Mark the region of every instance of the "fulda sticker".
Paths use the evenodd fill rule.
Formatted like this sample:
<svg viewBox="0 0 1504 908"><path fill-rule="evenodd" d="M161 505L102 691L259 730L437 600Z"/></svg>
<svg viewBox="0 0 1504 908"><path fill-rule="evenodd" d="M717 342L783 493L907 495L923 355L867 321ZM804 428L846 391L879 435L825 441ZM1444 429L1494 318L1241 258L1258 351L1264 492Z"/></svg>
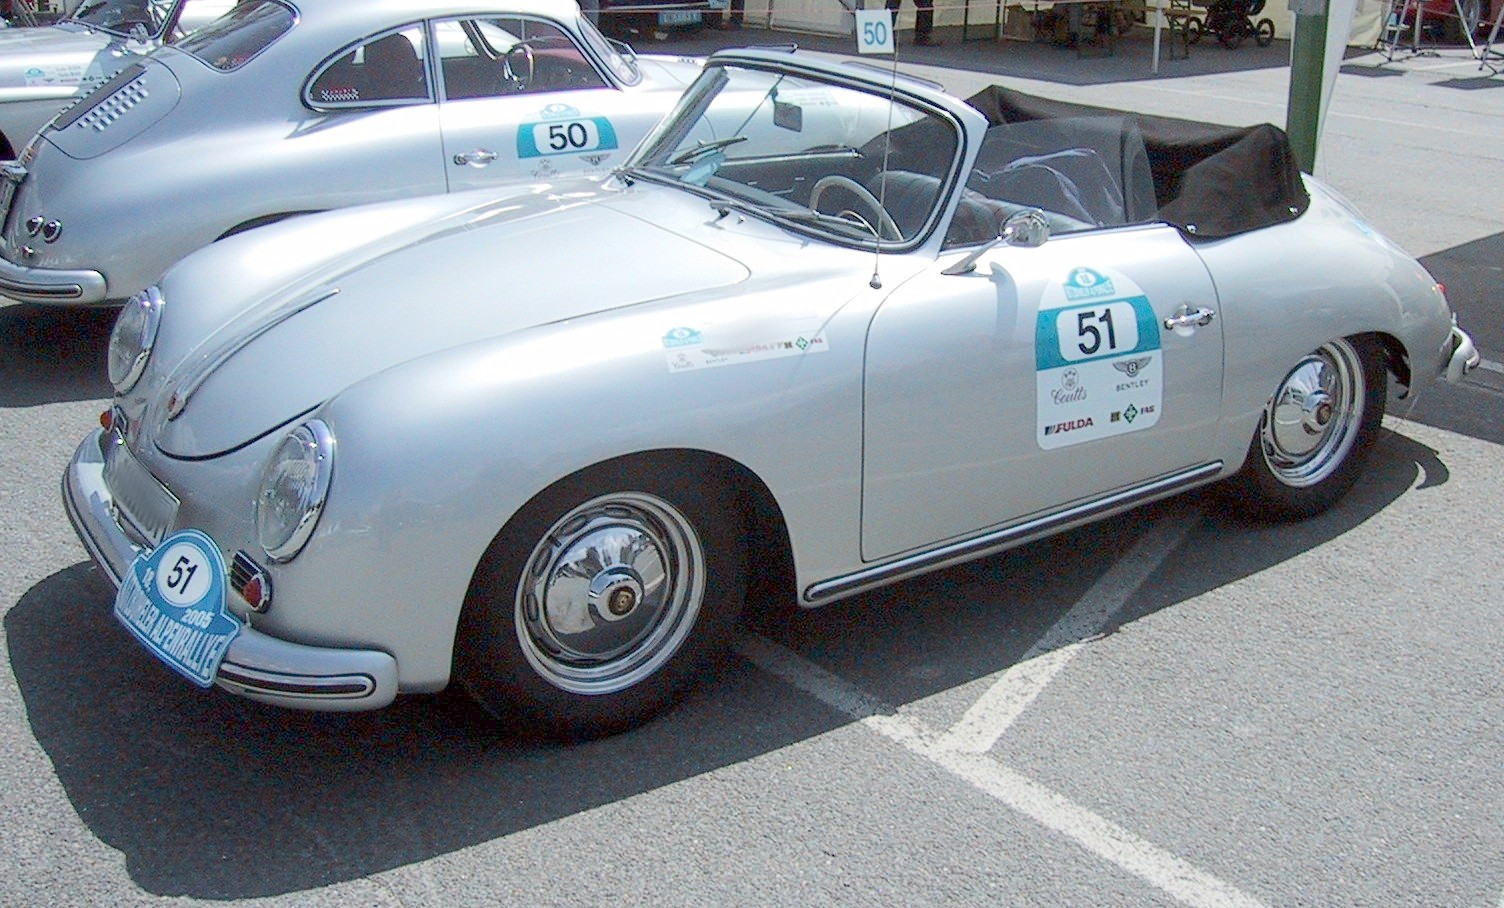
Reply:
<svg viewBox="0 0 1504 908"><path fill-rule="evenodd" d="M1154 308L1138 286L1123 275L1079 267L1071 270L1060 283L1048 285L1040 302L1035 331L1037 399L1036 440L1042 449L1053 449L1149 428L1157 422L1164 402L1162 353Z"/></svg>

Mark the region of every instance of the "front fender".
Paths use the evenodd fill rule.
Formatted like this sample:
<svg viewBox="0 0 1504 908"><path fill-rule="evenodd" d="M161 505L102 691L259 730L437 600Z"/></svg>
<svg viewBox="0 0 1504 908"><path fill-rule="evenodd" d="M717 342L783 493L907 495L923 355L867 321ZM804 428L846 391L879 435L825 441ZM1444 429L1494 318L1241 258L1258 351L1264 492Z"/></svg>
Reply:
<svg viewBox="0 0 1504 908"><path fill-rule="evenodd" d="M841 288L814 286L798 294L773 292L734 300L737 310L764 312L756 330L772 340L739 339L743 348L778 343L777 334L810 342L742 356L737 363L676 370L678 329L711 324L733 301L710 300L691 307L656 305L548 326L422 358L363 382L330 401L320 412L338 440L334 483L318 529L304 552L277 572L278 610L295 639L323 638L347 628L385 622L383 647L397 655L404 690L434 689L448 679L454 630L473 572L494 536L529 499L561 478L593 464L640 451L675 449L709 452L739 464L759 478L772 493L794 540L796 571L820 573L857 558L862 340L876 297L863 280L843 281ZM834 299L839 291L852 301L816 307L808 300Z"/></svg>

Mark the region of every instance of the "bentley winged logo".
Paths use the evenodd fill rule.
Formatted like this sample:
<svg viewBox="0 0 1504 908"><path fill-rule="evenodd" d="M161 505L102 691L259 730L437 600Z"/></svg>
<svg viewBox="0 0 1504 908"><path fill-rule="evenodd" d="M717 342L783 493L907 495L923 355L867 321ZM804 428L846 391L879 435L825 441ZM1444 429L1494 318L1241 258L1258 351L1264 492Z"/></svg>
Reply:
<svg viewBox="0 0 1504 908"><path fill-rule="evenodd" d="M1140 370L1144 368L1151 361L1152 357L1147 356L1143 357L1112 362L1113 367L1130 378L1136 377Z"/></svg>

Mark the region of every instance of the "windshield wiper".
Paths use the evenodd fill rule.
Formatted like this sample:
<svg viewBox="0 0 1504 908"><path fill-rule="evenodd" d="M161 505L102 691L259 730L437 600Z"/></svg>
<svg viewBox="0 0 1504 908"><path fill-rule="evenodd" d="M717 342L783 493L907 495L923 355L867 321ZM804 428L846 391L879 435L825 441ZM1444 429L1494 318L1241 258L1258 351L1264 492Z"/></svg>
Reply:
<svg viewBox="0 0 1504 908"><path fill-rule="evenodd" d="M726 199L718 199L709 201L710 207L723 217L733 210L751 214L759 214L804 223L815 223L837 228L848 233L861 231L869 233L876 238L880 238L876 230L864 221L847 218L816 211L812 209L772 207L740 200Z"/></svg>
<svg viewBox="0 0 1504 908"><path fill-rule="evenodd" d="M702 141L695 147L685 151L670 160L668 164L672 166L686 164L697 159L707 153L719 150L747 140L745 136L736 135L706 142Z"/></svg>

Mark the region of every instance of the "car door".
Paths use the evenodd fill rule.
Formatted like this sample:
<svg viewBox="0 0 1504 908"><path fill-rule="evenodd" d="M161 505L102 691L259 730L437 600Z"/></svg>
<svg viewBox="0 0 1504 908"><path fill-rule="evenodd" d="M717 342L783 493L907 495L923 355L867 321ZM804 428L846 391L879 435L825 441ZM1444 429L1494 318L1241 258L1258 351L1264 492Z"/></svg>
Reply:
<svg viewBox="0 0 1504 908"><path fill-rule="evenodd" d="M550 179L562 174L605 172L620 164L649 128L661 118L665 101L650 92L624 91L613 86L564 28L544 18L521 16L489 16L436 22L434 32L442 88L441 119L444 154L450 192L525 179Z"/></svg>
<svg viewBox="0 0 1504 908"><path fill-rule="evenodd" d="M414 23L377 33L335 52L313 71L305 88L304 103L313 113L304 124L288 135L283 151L305 175L318 174L310 184L320 188L306 199L309 207L323 208L332 200L341 205L446 191L437 103L426 57L428 44L422 23Z"/></svg>
<svg viewBox="0 0 1504 908"><path fill-rule="evenodd" d="M1153 225L1062 235L1034 248L1000 245L985 253L970 274L943 274L951 255L895 290L874 316L869 335L865 381L862 541L864 559L878 559L1039 517L1207 464L1221 403L1223 344L1213 284L1201 260L1173 227Z"/></svg>

